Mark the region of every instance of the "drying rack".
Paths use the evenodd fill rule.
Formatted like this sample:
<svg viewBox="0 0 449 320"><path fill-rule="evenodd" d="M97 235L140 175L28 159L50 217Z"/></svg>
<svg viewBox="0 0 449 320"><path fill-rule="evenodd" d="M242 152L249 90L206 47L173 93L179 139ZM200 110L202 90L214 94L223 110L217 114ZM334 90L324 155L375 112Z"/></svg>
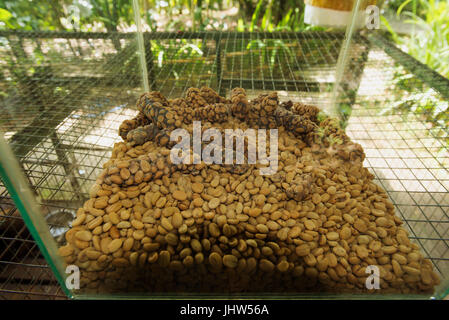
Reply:
<svg viewBox="0 0 449 320"><path fill-rule="evenodd" d="M0 41L6 45L0 50L0 92L0 127L14 151L57 239L67 227L75 211L88 197L88 191L101 171L102 164L108 160L114 143L120 141L117 131L121 122L136 115L135 101L143 91L141 67L138 60L136 35L132 33L95 33L0 31ZM346 134L362 145L367 156L365 164L388 194L411 236L446 281L449 273L449 141L447 129L425 112L410 112L410 105L398 102L423 99L430 94L437 99L447 100L449 95L449 81L395 47L381 32L356 33L351 43L350 60L339 90L338 109L347 121ZM345 33L308 31L304 32L257 33L220 32L164 32L144 33L145 60L151 89L160 91L169 98L178 97L189 87L209 86L226 96L233 87L244 87L251 98L265 91L277 90L281 100L300 101L316 105L326 110L330 105L336 65ZM6 188L0 183L0 298L65 298L60 288L24 224ZM414 85L395 82L399 75Z"/></svg>

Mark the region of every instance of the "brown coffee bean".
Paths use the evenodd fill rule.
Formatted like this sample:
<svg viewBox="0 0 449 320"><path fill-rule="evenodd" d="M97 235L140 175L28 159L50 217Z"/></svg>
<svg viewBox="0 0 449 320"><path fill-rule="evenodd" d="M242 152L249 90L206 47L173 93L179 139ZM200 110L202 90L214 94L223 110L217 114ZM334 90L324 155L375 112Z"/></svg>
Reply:
<svg viewBox="0 0 449 320"><path fill-rule="evenodd" d="M202 246L200 242L196 239L192 239L190 243L191 246L193 250L197 252L201 252L202 250Z"/></svg>
<svg viewBox="0 0 449 320"><path fill-rule="evenodd" d="M221 268L223 262L221 257L218 253L214 252L212 252L209 256L208 260L209 260L210 265L214 268L217 269Z"/></svg>
<svg viewBox="0 0 449 320"><path fill-rule="evenodd" d="M327 193L332 196L333 195L337 194L336 193L336 189L335 186L331 186L327 189Z"/></svg>
<svg viewBox="0 0 449 320"><path fill-rule="evenodd" d="M171 256L169 251L164 250L159 253L158 264L162 267L167 267L170 263Z"/></svg>
<svg viewBox="0 0 449 320"><path fill-rule="evenodd" d="M100 215L100 217L97 217L90 221L87 225L88 229L92 230L93 229L98 228L96 227L100 226L103 221L103 219Z"/></svg>
<svg viewBox="0 0 449 320"><path fill-rule="evenodd" d="M352 233L351 228L347 227L343 227L340 232L340 238L344 240L346 240L350 238Z"/></svg>
<svg viewBox="0 0 449 320"><path fill-rule="evenodd" d="M165 238L166 242L170 245L175 246L178 244L178 238L174 233L170 233L165 236Z"/></svg>
<svg viewBox="0 0 449 320"><path fill-rule="evenodd" d="M165 205L167 201L166 197L163 197L159 198L156 202L156 204L155 204L157 208L163 208Z"/></svg>
<svg viewBox="0 0 449 320"><path fill-rule="evenodd" d="M360 232L366 232L368 228L367 228L366 224L363 220L359 219L356 219L354 223L354 227Z"/></svg>
<svg viewBox="0 0 449 320"><path fill-rule="evenodd" d="M326 238L331 241L335 241L339 239L340 236L339 235L337 232L329 232L326 234Z"/></svg>
<svg viewBox="0 0 449 320"><path fill-rule="evenodd" d="M187 199L187 195L184 191L180 190L177 190L173 192L173 198L180 201L183 201Z"/></svg>
<svg viewBox="0 0 449 320"><path fill-rule="evenodd" d="M174 228L178 229L183 223L183 218L181 213L179 212L175 212L172 217L172 219L171 223Z"/></svg>
<svg viewBox="0 0 449 320"><path fill-rule="evenodd" d="M131 227L131 223L128 221L121 221L117 224L117 228L120 229L126 229Z"/></svg>
<svg viewBox="0 0 449 320"><path fill-rule="evenodd" d="M261 233L268 233L269 231L268 227L266 225L262 224L258 224L256 227L257 231Z"/></svg>
<svg viewBox="0 0 449 320"><path fill-rule="evenodd" d="M202 193L204 189L204 185L200 183L193 183L191 187L193 192L201 194Z"/></svg>
<svg viewBox="0 0 449 320"><path fill-rule="evenodd" d="M319 204L321 201L321 197L318 193L314 193L312 196L312 202L315 204Z"/></svg>
<svg viewBox="0 0 449 320"><path fill-rule="evenodd" d="M346 251L343 247L339 246L333 248L333 252L338 256L343 257L347 255Z"/></svg>
<svg viewBox="0 0 449 320"><path fill-rule="evenodd" d="M276 267L279 271L283 273L288 271L289 267L290 267L289 263L285 260L284 260L280 262L279 262Z"/></svg>
<svg viewBox="0 0 449 320"><path fill-rule="evenodd" d="M309 254L310 252L310 248L308 244L303 244L297 247L296 248L296 254L301 257L303 257Z"/></svg>
<svg viewBox="0 0 449 320"><path fill-rule="evenodd" d="M82 230L84 231L79 231L76 233L75 234L76 239L87 242L91 240L92 240L92 233L86 230Z"/></svg>
<svg viewBox="0 0 449 320"><path fill-rule="evenodd" d="M261 259L260 262L259 266L262 271L267 272L272 272L274 269L275 268L273 263L269 260L265 259Z"/></svg>
<svg viewBox="0 0 449 320"><path fill-rule="evenodd" d="M305 228L308 230L314 230L316 227L315 223L311 220L306 220L304 223Z"/></svg>
<svg viewBox="0 0 449 320"><path fill-rule="evenodd" d="M362 259L364 259L368 257L369 256L369 252L368 251L365 247L361 246L357 246L356 251L358 256Z"/></svg>
<svg viewBox="0 0 449 320"><path fill-rule="evenodd" d="M209 227L209 231L210 235L216 238L218 238L220 235L220 230L218 226L214 223L210 223L208 229Z"/></svg>
<svg viewBox="0 0 449 320"><path fill-rule="evenodd" d="M252 217L258 217L262 212L263 211L259 208L250 208L248 214Z"/></svg>
<svg viewBox="0 0 449 320"><path fill-rule="evenodd" d="M63 257L70 256L74 251L73 247L69 244L66 245L61 247L58 250L59 255Z"/></svg>
<svg viewBox="0 0 449 320"><path fill-rule="evenodd" d="M162 217L161 220L161 225L165 230L169 231L173 230L173 226L170 221L170 220L164 217Z"/></svg>
<svg viewBox="0 0 449 320"><path fill-rule="evenodd" d="M210 209L215 209L219 206L220 202L220 199L216 198L213 198L209 201L208 205Z"/></svg>
<svg viewBox="0 0 449 320"><path fill-rule="evenodd" d="M224 265L229 268L237 268L238 258L232 255L224 255L223 258L223 265Z"/></svg>
<svg viewBox="0 0 449 320"><path fill-rule="evenodd" d="M125 181L129 179L131 175L130 171L126 168L122 168L120 171L120 177Z"/></svg>
<svg viewBox="0 0 449 320"><path fill-rule="evenodd" d="M128 238L123 242L123 246L122 247L124 251L130 251L132 249L134 242L134 238L130 237L132 238Z"/></svg>
<svg viewBox="0 0 449 320"><path fill-rule="evenodd" d="M397 261L399 264L403 265L407 264L407 258L405 257L401 254L396 253L392 255L392 259Z"/></svg>
<svg viewBox="0 0 449 320"><path fill-rule="evenodd" d="M123 240L119 238L120 239L115 239L110 242L107 247L108 251L108 252L113 253L120 249L121 245L122 247Z"/></svg>

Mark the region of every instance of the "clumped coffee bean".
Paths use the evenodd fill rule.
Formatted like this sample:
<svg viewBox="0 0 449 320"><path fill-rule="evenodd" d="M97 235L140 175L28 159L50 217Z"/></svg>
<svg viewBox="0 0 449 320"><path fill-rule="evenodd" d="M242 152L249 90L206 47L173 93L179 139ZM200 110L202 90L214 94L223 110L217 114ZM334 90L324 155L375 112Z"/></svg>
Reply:
<svg viewBox="0 0 449 320"><path fill-rule="evenodd" d="M118 132L124 141L114 145L111 157L89 193L90 197L79 210L70 230L65 234L66 244L57 250L67 264L76 264L81 269L81 290L88 292L213 292L217 293L266 292L313 292L354 293L367 292L365 285L367 265L379 266L381 293L430 293L440 280L431 263L410 240L385 192L373 183L373 175L363 166L364 154L361 146L350 141L334 119L318 120L318 108L300 103L280 102L276 93L263 94L251 101L242 87L233 89L229 100L206 87L200 89L190 88L184 98L169 100L158 92L145 93L138 101L139 115L122 123ZM205 129L213 127L223 133L225 129L279 128L277 173L266 176L260 174L261 164L232 165L188 164L173 164L170 159L171 143L169 138L171 130L180 127L192 133L192 120L202 120Z"/></svg>

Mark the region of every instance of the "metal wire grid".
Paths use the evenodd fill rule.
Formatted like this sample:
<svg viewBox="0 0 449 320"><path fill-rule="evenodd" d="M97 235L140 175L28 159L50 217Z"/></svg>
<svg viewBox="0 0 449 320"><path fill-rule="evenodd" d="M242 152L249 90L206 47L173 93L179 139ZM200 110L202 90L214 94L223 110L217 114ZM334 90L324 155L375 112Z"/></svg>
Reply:
<svg viewBox="0 0 449 320"><path fill-rule="evenodd" d="M1 205L0 209L2 224L1 236L0 271L0 299L60 299L65 297L54 277L46 262L42 257L38 248L25 226L16 208L12 205L5 205L5 202L10 200L2 189Z"/></svg>
<svg viewBox="0 0 449 320"><path fill-rule="evenodd" d="M117 51L110 40L99 34L71 35L79 41L71 39L73 50L64 51L64 57L47 57L51 72L40 73L40 89L55 91L55 79L77 70L82 74L73 79L64 79L58 82L60 92L68 87L56 100L46 99L44 103L31 103L30 95L18 90L1 107L13 110L27 98L26 117L22 118L3 113L0 122L16 152L28 178L43 206L43 214L47 215L56 210L76 209L87 197L87 190L101 170L101 166L109 157L112 144L118 140L117 131L120 122L133 116L136 112L133 108L135 100L141 91L139 66L131 63L132 73L119 67L134 59L135 51ZM367 155L366 165L389 195L410 233L444 278L449 274L448 225L449 190L448 154L445 136L438 135L418 116L400 110L383 116L381 107L397 101L389 86L395 67L395 61L384 53L385 48L370 46L365 38L357 37L352 46L351 81L356 83L344 89L358 91L347 129L348 134L363 146ZM271 34L257 33L165 33L145 34L146 56L151 88L159 90L169 97L177 97L189 87L207 85L225 94L234 87L241 86L247 88L249 96L276 89L282 100L306 101L327 109L329 104L337 59L343 37L341 33L316 32ZM2 186L2 209L6 203L12 210L3 210L2 217L10 230L20 235L21 230L11 227L11 221L19 219L6 191ZM18 272L1 268L0 296L4 297L19 276ZM35 118L52 106L48 116L51 121L35 123L27 118ZM1 254L0 265L25 264L24 258L7 261ZM1 231L0 240L7 245L19 240ZM23 44L27 52L32 53L35 39ZM43 283L45 277L33 275L31 282L35 284ZM124 46L133 42L133 38L127 34L121 41ZM63 39L48 40L52 45L71 38L65 34ZM29 235L19 243L32 243ZM89 53L75 57L78 50ZM76 90L70 88L73 81L77 84ZM18 131L22 134L18 140L14 138ZM16 290L28 294L34 290ZM91 36L99 42L93 46ZM58 298L60 292L49 294ZM105 53L118 65L113 65ZM360 74L359 79L354 79L353 74ZM12 85L6 80L2 86ZM1 54L11 56L11 51Z"/></svg>
<svg viewBox="0 0 449 320"><path fill-rule="evenodd" d="M449 269L449 230L448 225L449 203L447 163L444 167L438 160L447 162L449 158L447 154L440 158L436 158L434 147L428 145L430 141L432 145L436 141L429 137L429 129L422 126L422 122L418 119L411 119L406 122L396 115L392 115L380 117L374 113L370 115L366 115L367 109L360 110L356 109L348 127L348 134L356 141L362 144L367 154L366 166L371 169L380 185L387 191L405 225L409 229L411 238L416 240L422 248L425 255L430 258L442 276L447 276ZM416 136L410 136L412 132Z"/></svg>
<svg viewBox="0 0 449 320"><path fill-rule="evenodd" d="M377 182L386 190L405 226L409 231L411 239L420 245L425 256L431 260L443 280L441 288L448 288L449 261L449 153L447 139L449 135L446 128L425 121L427 114L419 114L396 108L390 110L389 106L401 99L400 90L396 85L391 85L398 68L393 59L385 53L396 48L373 47L364 68L364 73L358 94L347 129L348 135L363 146L367 157L365 164L375 176ZM449 92L448 85L430 70L420 68L417 72L435 88L446 89L434 95L442 100ZM406 97L414 95L417 100L425 98L424 93L420 92L421 85L425 91L431 88L420 80L416 80L420 85L415 89L401 94ZM409 68L423 67L415 60Z"/></svg>
<svg viewBox="0 0 449 320"><path fill-rule="evenodd" d="M167 96L179 96L187 87L207 85L218 90L223 94L234 87L239 86L256 90L284 90L302 92L314 92L319 93L330 89L343 33L325 33L321 32L299 33L239 33L233 32L211 33L174 33L166 33L150 34L147 38L151 44L151 54L153 58L150 68L150 84L152 88L159 90Z"/></svg>
<svg viewBox="0 0 449 320"><path fill-rule="evenodd" d="M42 207L42 213L48 217L57 212L72 214L82 203L95 176L99 174L101 166L110 155L111 146L117 139L116 129L122 120L134 116L133 110L126 109L129 104L134 105L136 97L142 90L136 56L134 39L122 39L122 51L117 52L111 39L51 39L32 37L10 39L9 43L18 42L26 56L14 54L12 47L2 53L8 64L3 66L2 90L9 95L3 100L0 121L3 131L10 142ZM58 298L65 297L25 226L6 189L0 185L1 200L0 205L2 223L0 229L0 298ZM61 219L49 223L51 228L66 227L68 221ZM14 75L11 66L21 68L22 73ZM128 62L130 70L123 68ZM38 45L41 51L36 54Z"/></svg>

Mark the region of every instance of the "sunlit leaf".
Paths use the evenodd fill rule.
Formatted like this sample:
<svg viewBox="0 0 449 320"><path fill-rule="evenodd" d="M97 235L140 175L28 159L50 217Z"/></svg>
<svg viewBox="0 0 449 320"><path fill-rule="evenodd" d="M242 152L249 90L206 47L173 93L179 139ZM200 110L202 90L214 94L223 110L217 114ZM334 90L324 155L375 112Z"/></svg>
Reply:
<svg viewBox="0 0 449 320"><path fill-rule="evenodd" d="M12 15L8 10L0 8L0 21L7 22L12 16Z"/></svg>

